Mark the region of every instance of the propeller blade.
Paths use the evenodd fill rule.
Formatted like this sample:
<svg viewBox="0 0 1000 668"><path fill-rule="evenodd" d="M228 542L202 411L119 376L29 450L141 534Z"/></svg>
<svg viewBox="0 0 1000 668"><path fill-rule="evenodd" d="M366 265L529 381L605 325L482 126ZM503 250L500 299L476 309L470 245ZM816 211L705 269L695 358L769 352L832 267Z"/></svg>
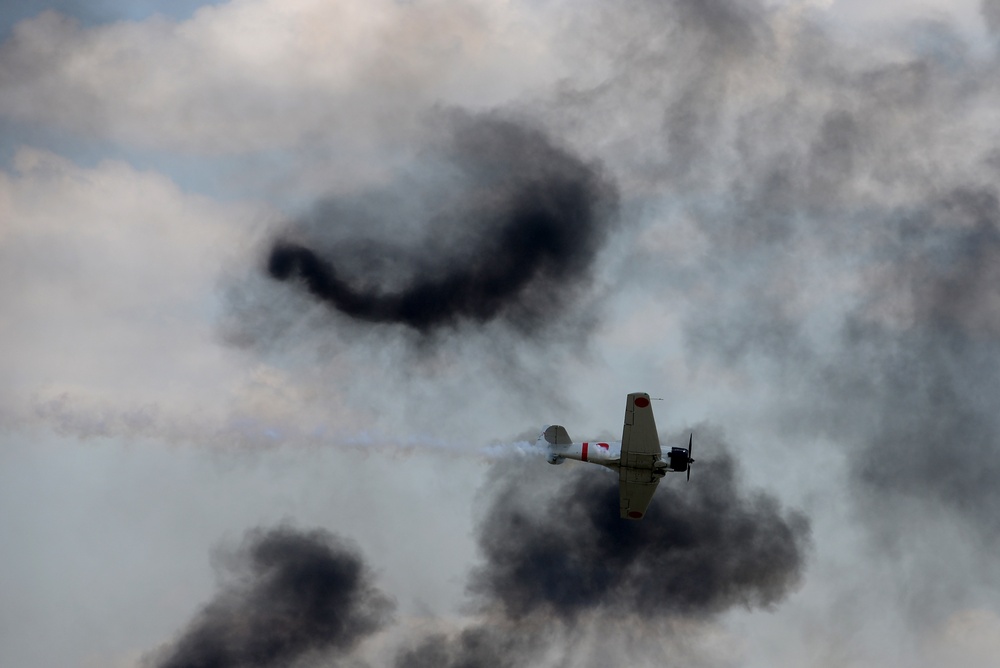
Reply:
<svg viewBox="0 0 1000 668"><path fill-rule="evenodd" d="M692 456L693 452L693 431L689 437L688 459L687 472L687 480L690 481L691 471L691 464L695 461Z"/></svg>

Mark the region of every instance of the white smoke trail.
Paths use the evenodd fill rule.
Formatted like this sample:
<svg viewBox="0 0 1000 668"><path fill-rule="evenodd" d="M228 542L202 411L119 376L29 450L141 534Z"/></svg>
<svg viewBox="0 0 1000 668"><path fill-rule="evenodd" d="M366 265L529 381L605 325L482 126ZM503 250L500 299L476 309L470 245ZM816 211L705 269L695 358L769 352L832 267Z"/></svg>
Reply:
<svg viewBox="0 0 1000 668"><path fill-rule="evenodd" d="M445 439L427 434L392 434L370 429L352 429L320 422L304 423L289 416L264 418L241 412L227 415L213 415L203 410L176 412L164 409L154 403L125 408L67 393L62 393L54 397L34 400L28 412L32 419L14 420L24 426L28 423L41 423L61 435L81 439L145 439L239 451L269 449L290 446L347 449L403 456L418 452L434 452L459 457L473 457L491 461L516 457L540 456L542 452L532 441L492 442L485 444Z"/></svg>

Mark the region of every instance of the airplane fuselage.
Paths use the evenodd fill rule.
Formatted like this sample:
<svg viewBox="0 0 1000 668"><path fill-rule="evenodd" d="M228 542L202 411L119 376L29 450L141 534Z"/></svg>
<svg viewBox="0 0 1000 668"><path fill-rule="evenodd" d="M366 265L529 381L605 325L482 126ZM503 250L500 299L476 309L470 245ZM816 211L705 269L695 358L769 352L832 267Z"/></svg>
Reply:
<svg viewBox="0 0 1000 668"><path fill-rule="evenodd" d="M612 468L618 468L620 464L621 450L621 442L602 442L591 442L573 443L566 445L548 445L549 452L562 459L569 459L603 465Z"/></svg>
<svg viewBox="0 0 1000 668"><path fill-rule="evenodd" d="M567 459L597 464L616 470L620 468L622 442L605 441L591 442L573 443L564 445L546 444L549 462L555 464ZM664 472L670 468L670 464L661 458L651 464L655 472Z"/></svg>

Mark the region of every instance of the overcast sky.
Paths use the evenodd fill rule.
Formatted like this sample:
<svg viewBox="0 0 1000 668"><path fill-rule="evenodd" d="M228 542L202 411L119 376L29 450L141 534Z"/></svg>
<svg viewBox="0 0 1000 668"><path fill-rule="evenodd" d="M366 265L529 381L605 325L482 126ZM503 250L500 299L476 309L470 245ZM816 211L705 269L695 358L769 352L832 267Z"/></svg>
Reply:
<svg viewBox="0 0 1000 668"><path fill-rule="evenodd" d="M989 0L907 2L670 0L638 2L403 0L234 0L208 3L107 0L100 2L3 2L0 23L0 665L26 667L306 666L918 666L996 666L1000 648L1000 188L1000 2ZM638 529L618 525L614 474L573 462L551 467L528 447L544 424L563 424L574 439L620 439L626 393L650 392L663 445L682 445L693 430L696 463L691 481L668 475Z"/></svg>

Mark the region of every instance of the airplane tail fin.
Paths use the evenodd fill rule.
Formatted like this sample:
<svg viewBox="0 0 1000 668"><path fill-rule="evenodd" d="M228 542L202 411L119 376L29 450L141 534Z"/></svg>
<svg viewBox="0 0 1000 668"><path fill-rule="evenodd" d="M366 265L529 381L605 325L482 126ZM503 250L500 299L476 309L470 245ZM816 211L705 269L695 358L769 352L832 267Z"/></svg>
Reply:
<svg viewBox="0 0 1000 668"><path fill-rule="evenodd" d="M536 443L547 451L547 461L551 464L561 464L566 458L558 453L562 446L570 445L572 441L569 436L564 427L557 425L552 425L546 427L540 435Z"/></svg>

